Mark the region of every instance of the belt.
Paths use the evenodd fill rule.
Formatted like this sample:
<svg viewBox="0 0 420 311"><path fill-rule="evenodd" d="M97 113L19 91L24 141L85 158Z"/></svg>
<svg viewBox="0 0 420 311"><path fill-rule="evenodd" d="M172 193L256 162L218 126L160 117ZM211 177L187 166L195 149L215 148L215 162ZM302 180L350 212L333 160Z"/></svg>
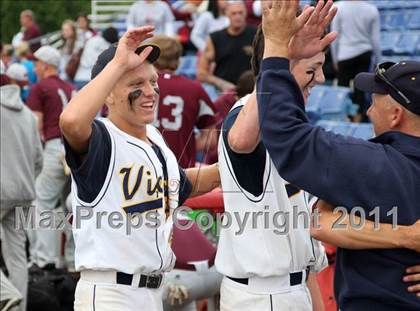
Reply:
<svg viewBox="0 0 420 311"><path fill-rule="evenodd" d="M85 270L81 272L81 279L94 283L104 283L126 285L141 288L146 288L155 289L159 288L162 283L163 274L129 274L121 272L111 271Z"/></svg>
<svg viewBox="0 0 420 311"><path fill-rule="evenodd" d="M306 269L306 276L304 280L303 277L303 271L295 272L289 274L290 280L290 286L294 286L299 285L307 281L309 274L309 269ZM243 285L248 285L249 281L249 279L247 278L237 278L226 276L228 278L238 283L245 284Z"/></svg>
<svg viewBox="0 0 420 311"><path fill-rule="evenodd" d="M161 284L162 280L162 274L148 275L141 274L140 279L138 285L139 288L143 288L143 287L155 289L159 288ZM126 285L132 285L133 278L133 274L128 274L121 272L117 272L116 275L116 282L117 284Z"/></svg>

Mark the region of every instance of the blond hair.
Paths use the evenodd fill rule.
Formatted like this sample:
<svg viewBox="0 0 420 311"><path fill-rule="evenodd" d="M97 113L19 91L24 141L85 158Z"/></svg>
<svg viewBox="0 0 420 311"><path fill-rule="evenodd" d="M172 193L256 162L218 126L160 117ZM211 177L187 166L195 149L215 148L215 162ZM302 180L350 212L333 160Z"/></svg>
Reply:
<svg viewBox="0 0 420 311"><path fill-rule="evenodd" d="M32 10L27 9L27 10L22 11L21 14L23 16L29 17L31 20L35 20L34 14Z"/></svg>
<svg viewBox="0 0 420 311"><path fill-rule="evenodd" d="M181 44L177 39L170 37L162 35L154 36L151 42L157 45L161 49L161 53L159 58L154 64L158 70L171 70L175 71L179 66L180 58L183 52L183 48Z"/></svg>

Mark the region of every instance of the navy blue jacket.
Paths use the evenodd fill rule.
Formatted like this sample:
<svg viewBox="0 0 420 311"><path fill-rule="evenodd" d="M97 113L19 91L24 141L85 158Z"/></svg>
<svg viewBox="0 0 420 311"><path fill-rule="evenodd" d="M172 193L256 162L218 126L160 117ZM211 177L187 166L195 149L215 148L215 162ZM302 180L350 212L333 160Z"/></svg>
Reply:
<svg viewBox="0 0 420 311"><path fill-rule="evenodd" d="M333 134L309 123L305 113L304 100L298 85L289 70L289 61L284 58L270 58L263 60L257 84L259 115L262 139L280 175L287 181L308 192L337 206L343 206L350 211L354 207L362 207L366 212L367 219L373 220L367 213L379 205L380 222L391 223L393 217L386 214L397 205L397 224L408 225L420 220L420 138L411 136L398 132L387 132L369 141ZM407 249L359 250L338 249L335 282L336 295L341 310L420 310L420 299L406 291L409 284L401 282L406 268L420 263L420 254Z"/></svg>

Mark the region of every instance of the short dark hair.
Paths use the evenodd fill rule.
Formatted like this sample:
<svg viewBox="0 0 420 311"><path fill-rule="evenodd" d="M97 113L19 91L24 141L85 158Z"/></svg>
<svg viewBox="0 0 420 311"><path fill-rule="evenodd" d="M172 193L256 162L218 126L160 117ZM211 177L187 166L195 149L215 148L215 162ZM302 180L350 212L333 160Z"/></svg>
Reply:
<svg viewBox="0 0 420 311"><path fill-rule="evenodd" d="M118 31L116 28L112 27L108 27L102 32L102 36L108 43L113 44L119 41L119 36Z"/></svg>
<svg viewBox="0 0 420 311"><path fill-rule="evenodd" d="M254 74L252 70L247 70L241 74L238 80L236 87L236 92L238 97L241 98L248 94L252 93L255 85L255 78Z"/></svg>

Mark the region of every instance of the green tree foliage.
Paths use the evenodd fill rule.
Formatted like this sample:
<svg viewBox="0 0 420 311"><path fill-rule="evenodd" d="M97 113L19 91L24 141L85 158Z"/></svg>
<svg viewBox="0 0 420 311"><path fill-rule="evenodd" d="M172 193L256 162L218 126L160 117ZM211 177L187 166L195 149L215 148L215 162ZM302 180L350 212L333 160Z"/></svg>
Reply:
<svg viewBox="0 0 420 311"><path fill-rule="evenodd" d="M62 22L66 19L71 19L75 20L77 16L81 11L90 14L91 8L91 0L0 0L1 42L10 43L14 34L20 31L20 12L26 9L30 9L34 12L37 22L40 27L43 34L61 29Z"/></svg>

